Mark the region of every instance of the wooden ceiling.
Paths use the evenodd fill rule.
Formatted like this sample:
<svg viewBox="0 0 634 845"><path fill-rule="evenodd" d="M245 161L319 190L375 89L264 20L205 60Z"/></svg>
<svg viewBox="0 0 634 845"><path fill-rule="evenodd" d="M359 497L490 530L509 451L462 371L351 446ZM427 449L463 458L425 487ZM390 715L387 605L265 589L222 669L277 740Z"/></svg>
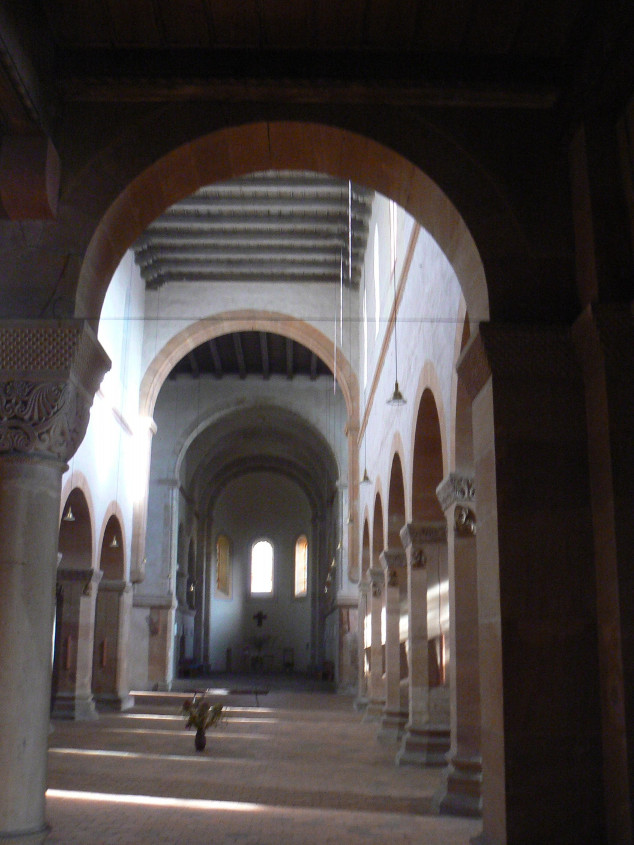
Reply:
<svg viewBox="0 0 634 845"><path fill-rule="evenodd" d="M200 0L38 0L54 43L56 84L65 100L145 101L203 97L234 98L256 95L260 99L320 100L418 102L425 104L551 107L555 103L593 33L603 6L596 0L450 0Z"/></svg>
<svg viewBox="0 0 634 845"><path fill-rule="evenodd" d="M193 195L174 205L152 223L134 245L135 257L147 286L152 289L171 282L260 282L285 283L318 282L359 287L373 197L373 192L359 186L313 173L275 171L257 174L202 188ZM349 271L349 255L353 265Z"/></svg>
<svg viewBox="0 0 634 845"><path fill-rule="evenodd" d="M580 18L591 5L569 0L506 0L502 2L487 0L347 0L341 3L330 0L80 0L41 0L56 39L62 48L139 48L158 49L181 48L246 49L289 48L300 50L393 50L434 54L466 53L474 56L513 55L547 59L563 57Z"/></svg>

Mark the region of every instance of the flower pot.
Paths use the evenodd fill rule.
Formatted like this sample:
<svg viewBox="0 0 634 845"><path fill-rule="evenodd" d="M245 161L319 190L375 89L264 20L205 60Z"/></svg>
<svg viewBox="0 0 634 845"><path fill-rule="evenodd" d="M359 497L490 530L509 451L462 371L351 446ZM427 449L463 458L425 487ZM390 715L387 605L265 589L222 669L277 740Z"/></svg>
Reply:
<svg viewBox="0 0 634 845"><path fill-rule="evenodd" d="M195 735L195 747L196 751L203 751L206 745L206 734L204 728L198 728Z"/></svg>

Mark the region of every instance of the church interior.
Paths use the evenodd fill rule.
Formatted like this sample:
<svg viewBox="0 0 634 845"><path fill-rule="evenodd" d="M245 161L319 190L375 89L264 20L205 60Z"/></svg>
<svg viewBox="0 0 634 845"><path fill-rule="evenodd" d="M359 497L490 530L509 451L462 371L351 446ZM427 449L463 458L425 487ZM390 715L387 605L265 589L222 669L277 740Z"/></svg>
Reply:
<svg viewBox="0 0 634 845"><path fill-rule="evenodd" d="M303 683L329 690L341 740L332 757L332 791L362 732L397 780L411 775L402 796L388 774L372 805L414 801L435 777L424 813L438 819L440 842L624 845L634 838L634 524L631 517L634 464L634 10L626 0L554 0L550 3L490 2L267 0L1 0L0 5L0 829L0 842L60 841L48 821L57 736L115 727L148 694L164 700L222 677L251 690ZM396 841L365 817L367 841ZM226 841L251 841L238 815ZM306 697L305 710L318 725L321 713Z"/></svg>

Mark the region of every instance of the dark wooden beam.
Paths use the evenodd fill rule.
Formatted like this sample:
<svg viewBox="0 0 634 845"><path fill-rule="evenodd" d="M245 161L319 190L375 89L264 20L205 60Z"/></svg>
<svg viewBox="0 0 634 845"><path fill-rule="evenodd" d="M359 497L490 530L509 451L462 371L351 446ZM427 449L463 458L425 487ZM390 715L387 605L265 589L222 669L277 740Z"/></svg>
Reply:
<svg viewBox="0 0 634 845"><path fill-rule="evenodd" d="M240 334L236 332L232 335L233 339L234 348L236 356L240 379L245 379L247 374L245 360Z"/></svg>
<svg viewBox="0 0 634 845"><path fill-rule="evenodd" d="M221 379L223 375L223 369L221 359L218 351L217 344L215 339L211 339L208 343L212 359L214 374L217 379Z"/></svg>
<svg viewBox="0 0 634 845"><path fill-rule="evenodd" d="M188 359L190 366L193 378L198 378L200 374L200 370L198 362L195 355L193 350L188 353Z"/></svg>
<svg viewBox="0 0 634 845"><path fill-rule="evenodd" d="M445 55L382 51L352 50L339 52L312 50L242 50L140 49L94 49L68 50L59 58L59 84L65 98L73 101L146 102L165 102L187 100L232 102L355 103L422 106L524 108L551 108L557 98L561 77L561 62L547 57L537 58L496 55L468 56L451 53ZM188 77L183 76L183 67L188 67Z"/></svg>
<svg viewBox="0 0 634 845"><path fill-rule="evenodd" d="M269 359L267 335L266 332L260 332L259 335L262 360L262 371L264 380L268 380L270 376L270 363Z"/></svg>
<svg viewBox="0 0 634 845"><path fill-rule="evenodd" d="M293 342L291 338L286 338L286 374L288 379L293 379Z"/></svg>

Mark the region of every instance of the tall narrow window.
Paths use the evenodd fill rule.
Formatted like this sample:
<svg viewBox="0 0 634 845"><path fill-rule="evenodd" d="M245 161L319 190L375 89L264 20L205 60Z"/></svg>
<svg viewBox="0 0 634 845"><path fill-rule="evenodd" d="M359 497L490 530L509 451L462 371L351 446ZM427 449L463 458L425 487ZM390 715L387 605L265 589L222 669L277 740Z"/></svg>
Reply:
<svg viewBox="0 0 634 845"><path fill-rule="evenodd" d="M305 596L307 592L308 558L308 541L305 535L301 535L296 541L295 550L295 586L294 593L295 597Z"/></svg>
<svg viewBox="0 0 634 845"><path fill-rule="evenodd" d="M273 591L273 547L271 543L265 540L261 540L254 543L252 547L251 562L251 594L271 594Z"/></svg>
<svg viewBox="0 0 634 845"><path fill-rule="evenodd" d="M216 548L216 590L217 594L223 597L230 598L232 586L231 557L231 546L229 538L223 535L219 535L217 539Z"/></svg>
<svg viewBox="0 0 634 845"><path fill-rule="evenodd" d="M375 225L374 238L374 249L373 253L374 261L373 263L375 308L375 335L378 335L379 330L381 306L380 299L380 282L379 259L379 238L378 225Z"/></svg>
<svg viewBox="0 0 634 845"><path fill-rule="evenodd" d="M364 389L367 385L368 355L368 331L367 308L367 291L364 284L363 297L363 376L363 383Z"/></svg>

